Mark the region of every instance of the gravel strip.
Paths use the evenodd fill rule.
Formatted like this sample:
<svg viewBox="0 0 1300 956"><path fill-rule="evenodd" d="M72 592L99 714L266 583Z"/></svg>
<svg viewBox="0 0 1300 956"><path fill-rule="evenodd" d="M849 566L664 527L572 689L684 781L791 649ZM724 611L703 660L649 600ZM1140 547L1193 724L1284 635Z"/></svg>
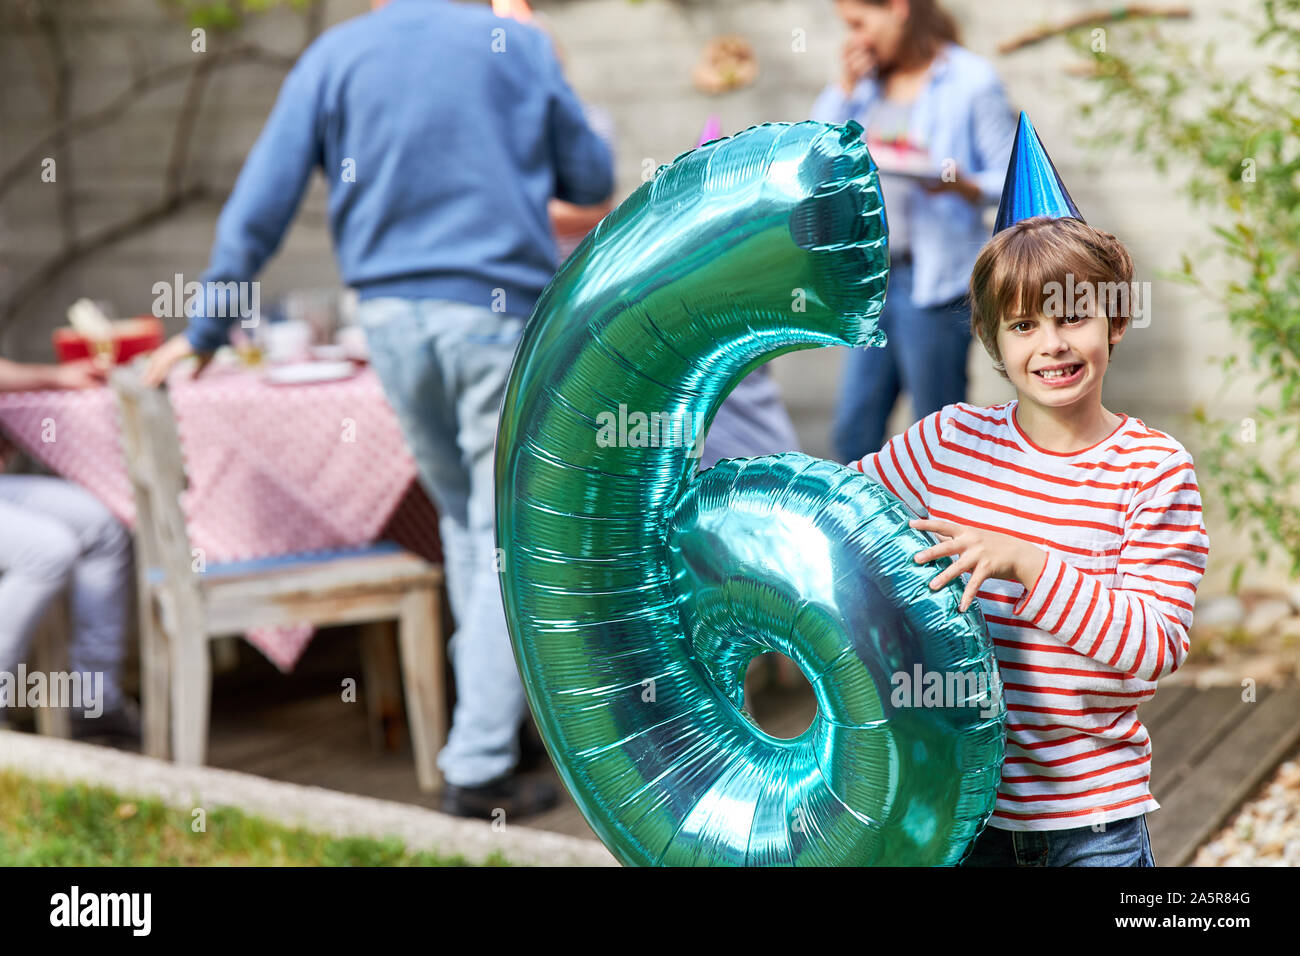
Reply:
<svg viewBox="0 0 1300 956"><path fill-rule="evenodd" d="M1198 851L1191 865L1207 867L1258 866L1300 866L1300 754L1284 762L1259 792L1244 804L1222 830Z"/></svg>

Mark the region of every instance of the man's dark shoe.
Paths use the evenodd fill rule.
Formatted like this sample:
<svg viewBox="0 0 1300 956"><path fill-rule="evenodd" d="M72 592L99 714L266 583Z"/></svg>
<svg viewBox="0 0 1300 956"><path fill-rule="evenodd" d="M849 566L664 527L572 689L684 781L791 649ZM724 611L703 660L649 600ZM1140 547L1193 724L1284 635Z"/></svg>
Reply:
<svg viewBox="0 0 1300 956"><path fill-rule="evenodd" d="M89 717L79 710L74 710L70 718L72 738L79 740L99 742L130 749L140 749L141 726L138 706L129 698L123 698L122 703L112 710L108 710L97 717Z"/></svg>
<svg viewBox="0 0 1300 956"><path fill-rule="evenodd" d="M8 708L0 708L0 729L19 732L33 732L35 728L35 722L34 711L30 709Z"/></svg>
<svg viewBox="0 0 1300 956"><path fill-rule="evenodd" d="M511 773L478 787L460 787L447 783L443 788L440 807L441 812L455 816L494 820L504 817L506 823L540 813L555 806L558 801L558 790L549 780L526 777Z"/></svg>
<svg viewBox="0 0 1300 956"><path fill-rule="evenodd" d="M520 754L518 762L515 768L515 773L530 773L534 771L551 768L552 764L544 744L530 717L523 722L520 733Z"/></svg>

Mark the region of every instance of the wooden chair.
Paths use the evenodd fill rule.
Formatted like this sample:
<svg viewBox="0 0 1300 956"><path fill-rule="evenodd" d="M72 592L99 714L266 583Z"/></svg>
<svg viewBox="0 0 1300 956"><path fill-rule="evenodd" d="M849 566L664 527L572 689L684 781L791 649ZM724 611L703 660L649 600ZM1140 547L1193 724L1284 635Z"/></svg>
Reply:
<svg viewBox="0 0 1300 956"><path fill-rule="evenodd" d="M397 620L402 679L420 789L430 792L442 784L435 758L447 735L441 600L442 568L391 544L326 555L307 555L195 569L180 501L185 482L176 422L165 390L145 387L134 368L116 369L111 380L120 413L122 441L137 510L135 531L140 630L143 743L146 754L166 758L170 749L178 763L196 766L205 762L211 690L209 640L259 627L304 622L319 626L369 622L363 629L363 678L372 723L383 714L383 667L394 655L386 649L385 622Z"/></svg>

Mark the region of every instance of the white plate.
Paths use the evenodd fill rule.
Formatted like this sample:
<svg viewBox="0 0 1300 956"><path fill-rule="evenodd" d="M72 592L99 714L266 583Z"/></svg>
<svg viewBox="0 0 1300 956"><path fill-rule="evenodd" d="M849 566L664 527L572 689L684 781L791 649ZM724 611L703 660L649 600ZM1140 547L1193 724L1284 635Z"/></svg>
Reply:
<svg viewBox="0 0 1300 956"><path fill-rule="evenodd" d="M356 374L356 366L348 361L323 361L315 362L294 363L270 367L264 375L264 379L270 384L285 385L304 384L334 381L349 378Z"/></svg>
<svg viewBox="0 0 1300 956"><path fill-rule="evenodd" d="M931 169L907 168L889 168L879 164L878 169L881 174L890 175L917 182L940 182L942 178L941 170Z"/></svg>
<svg viewBox="0 0 1300 956"><path fill-rule="evenodd" d="M942 169L934 163L929 154L915 150L904 150L881 144L868 148L881 173L922 181L932 181L941 179Z"/></svg>

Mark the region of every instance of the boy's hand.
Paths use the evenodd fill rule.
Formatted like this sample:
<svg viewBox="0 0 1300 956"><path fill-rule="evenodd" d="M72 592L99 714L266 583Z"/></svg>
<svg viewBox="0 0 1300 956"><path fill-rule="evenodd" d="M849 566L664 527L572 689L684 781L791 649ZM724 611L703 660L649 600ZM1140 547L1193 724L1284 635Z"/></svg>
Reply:
<svg viewBox="0 0 1300 956"><path fill-rule="evenodd" d="M1046 562L1046 552L1018 538L986 530L969 528L951 522L932 519L919 519L908 522L912 528L936 533L945 538L939 544L918 552L913 559L918 563L925 563L944 556L954 557L953 563L929 583L932 591L942 587L965 572L971 572L959 608L964 613L975 599L981 583L990 578L1019 581L1026 588L1032 587Z"/></svg>

